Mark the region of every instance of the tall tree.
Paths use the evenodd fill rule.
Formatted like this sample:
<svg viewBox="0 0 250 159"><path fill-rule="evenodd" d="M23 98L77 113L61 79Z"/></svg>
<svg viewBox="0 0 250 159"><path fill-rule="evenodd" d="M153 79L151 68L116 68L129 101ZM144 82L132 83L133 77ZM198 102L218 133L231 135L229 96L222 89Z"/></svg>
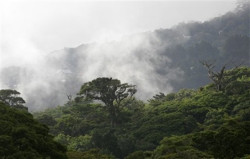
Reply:
<svg viewBox="0 0 250 159"><path fill-rule="evenodd" d="M25 102L25 100L21 97L19 96L20 94L21 93L15 90L9 89L2 89L4 90L0 90L0 102L1 100L4 104L20 109L28 110L27 107L24 106Z"/></svg>
<svg viewBox="0 0 250 159"><path fill-rule="evenodd" d="M130 85L126 83L122 83L119 81L121 80L103 77L102 78L98 78L89 82L85 83L81 86L80 92L77 94L82 98L86 100L98 100L103 102L109 114L111 122L111 127L114 127L117 123L117 118L121 110L124 105L120 103L125 99L128 98L132 98L136 91L135 85Z"/></svg>
<svg viewBox="0 0 250 159"><path fill-rule="evenodd" d="M201 64L207 69L209 78L213 81L216 87L217 92L218 91L222 91L225 78L225 70L226 66L225 65L223 66L222 67L218 72L214 70L215 66L213 63L209 63L206 61L201 61Z"/></svg>

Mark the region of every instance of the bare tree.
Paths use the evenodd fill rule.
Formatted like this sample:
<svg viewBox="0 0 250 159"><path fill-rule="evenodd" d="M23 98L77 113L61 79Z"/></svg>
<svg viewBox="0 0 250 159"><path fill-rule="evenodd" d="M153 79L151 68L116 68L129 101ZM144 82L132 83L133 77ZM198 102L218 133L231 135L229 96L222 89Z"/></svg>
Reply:
<svg viewBox="0 0 250 159"><path fill-rule="evenodd" d="M217 92L218 91L222 91L225 78L225 74L226 64L222 66L222 67L218 72L214 70L215 68L215 64L213 63L209 63L206 61L200 61L201 64L205 67L206 67L206 68L208 72L208 76L214 83L216 87Z"/></svg>
<svg viewBox="0 0 250 159"><path fill-rule="evenodd" d="M73 96L70 94L66 94L66 95L68 99L67 105L71 105L73 102Z"/></svg>

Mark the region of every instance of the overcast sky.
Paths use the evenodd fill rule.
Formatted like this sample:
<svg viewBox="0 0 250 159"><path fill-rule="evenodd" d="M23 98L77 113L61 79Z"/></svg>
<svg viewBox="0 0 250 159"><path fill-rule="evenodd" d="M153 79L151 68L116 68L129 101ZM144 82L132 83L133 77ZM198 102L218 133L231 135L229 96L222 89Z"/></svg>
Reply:
<svg viewBox="0 0 250 159"><path fill-rule="evenodd" d="M168 80L178 80L183 71L176 68L164 68L169 71L164 79L154 71L153 66L146 61L155 55L145 55L145 59L141 61L131 61L130 58L135 56L133 52L137 46L146 50L152 49L148 40L154 37L148 37L140 36L125 42L113 48L109 45L99 44L111 40L118 40L123 36L140 32L152 31L162 28L169 28L182 22L198 21L202 22L224 14L235 9L236 4L235 0L226 0L222 1L208 0L199 0L194 1L186 0L164 1L124 1L118 0L114 1L56 0L0 0L0 89L5 89L10 87L7 83L17 80L14 87L19 91L27 102L30 109L40 109L45 107L44 103L48 104L47 106L62 104L67 100L65 94L72 91L65 88L71 87L73 83L67 84L65 87L61 82L66 80L64 74L58 74L59 69L65 69L58 66L50 65L46 63L51 52L62 49L66 47L75 47L85 43L99 42L92 48L90 47L87 52L81 55L83 62L79 63L79 68L85 68L77 76L84 82L101 76L118 78L126 82L138 84L138 94L142 97L147 98L158 92L164 92L169 93L173 89ZM55 103L50 103L43 100L49 97L54 97L56 91L58 98L55 99ZM169 59L157 59L159 65ZM9 68L14 69L6 74L1 74ZM126 69L130 71L125 74ZM116 62L112 58L118 59ZM9 66L18 66L16 67L7 67ZM89 60L84 61L85 58Z"/></svg>
<svg viewBox="0 0 250 159"><path fill-rule="evenodd" d="M17 62L35 62L39 56L66 47L75 47L83 43L112 40L119 38L124 35L138 32L151 31L161 28L168 28L181 22L198 21L204 21L223 14L235 8L235 1L231 0L218 1L212 0L208 0L192 1L188 0L172 1L97 1L63 0L0 0L1 10L0 22L1 28L0 34L1 38L0 40L1 48L0 57L2 61L0 65L10 65Z"/></svg>

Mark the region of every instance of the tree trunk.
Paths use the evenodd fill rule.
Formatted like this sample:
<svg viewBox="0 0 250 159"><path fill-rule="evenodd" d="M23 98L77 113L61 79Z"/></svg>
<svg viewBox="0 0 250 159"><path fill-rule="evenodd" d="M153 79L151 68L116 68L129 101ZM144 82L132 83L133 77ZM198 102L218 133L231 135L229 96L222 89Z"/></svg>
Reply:
<svg viewBox="0 0 250 159"><path fill-rule="evenodd" d="M113 129L116 125L116 115L114 106L112 106L114 105L110 106L110 113L109 111L110 114L111 126Z"/></svg>

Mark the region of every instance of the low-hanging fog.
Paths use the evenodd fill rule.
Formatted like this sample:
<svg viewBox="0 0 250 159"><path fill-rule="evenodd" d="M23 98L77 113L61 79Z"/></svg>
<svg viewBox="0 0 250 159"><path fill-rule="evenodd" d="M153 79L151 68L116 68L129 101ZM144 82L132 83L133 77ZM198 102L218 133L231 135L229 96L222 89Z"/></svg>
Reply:
<svg viewBox="0 0 250 159"><path fill-rule="evenodd" d="M0 89L10 88L20 91L31 111L35 111L63 104L67 101L67 95L74 95L79 91L81 84L99 77L111 77L119 79L123 82L137 85L138 92L136 97L145 100L160 92L168 93L183 88L196 88L208 81L205 70L199 65L199 60L207 60L222 59L226 62L232 58L235 62L245 59L249 60L249 35L248 31L249 21L245 25L241 24L249 17L246 12L237 10L235 1L205 1L201 2L185 1L162 1L158 2L142 1L136 2L130 1L114 2L96 1L92 2L86 1L38 1L34 2L23 0L22 4L18 1L1 1L1 37L0 68ZM227 60L223 58L227 48L231 50L225 41L235 38L244 42L239 44L246 46L240 55L235 58L230 55ZM211 19L220 16L229 11L234 11L220 18ZM239 23L239 17L246 16ZM235 20L235 26L230 26ZM228 22L227 28L224 26Z"/></svg>

